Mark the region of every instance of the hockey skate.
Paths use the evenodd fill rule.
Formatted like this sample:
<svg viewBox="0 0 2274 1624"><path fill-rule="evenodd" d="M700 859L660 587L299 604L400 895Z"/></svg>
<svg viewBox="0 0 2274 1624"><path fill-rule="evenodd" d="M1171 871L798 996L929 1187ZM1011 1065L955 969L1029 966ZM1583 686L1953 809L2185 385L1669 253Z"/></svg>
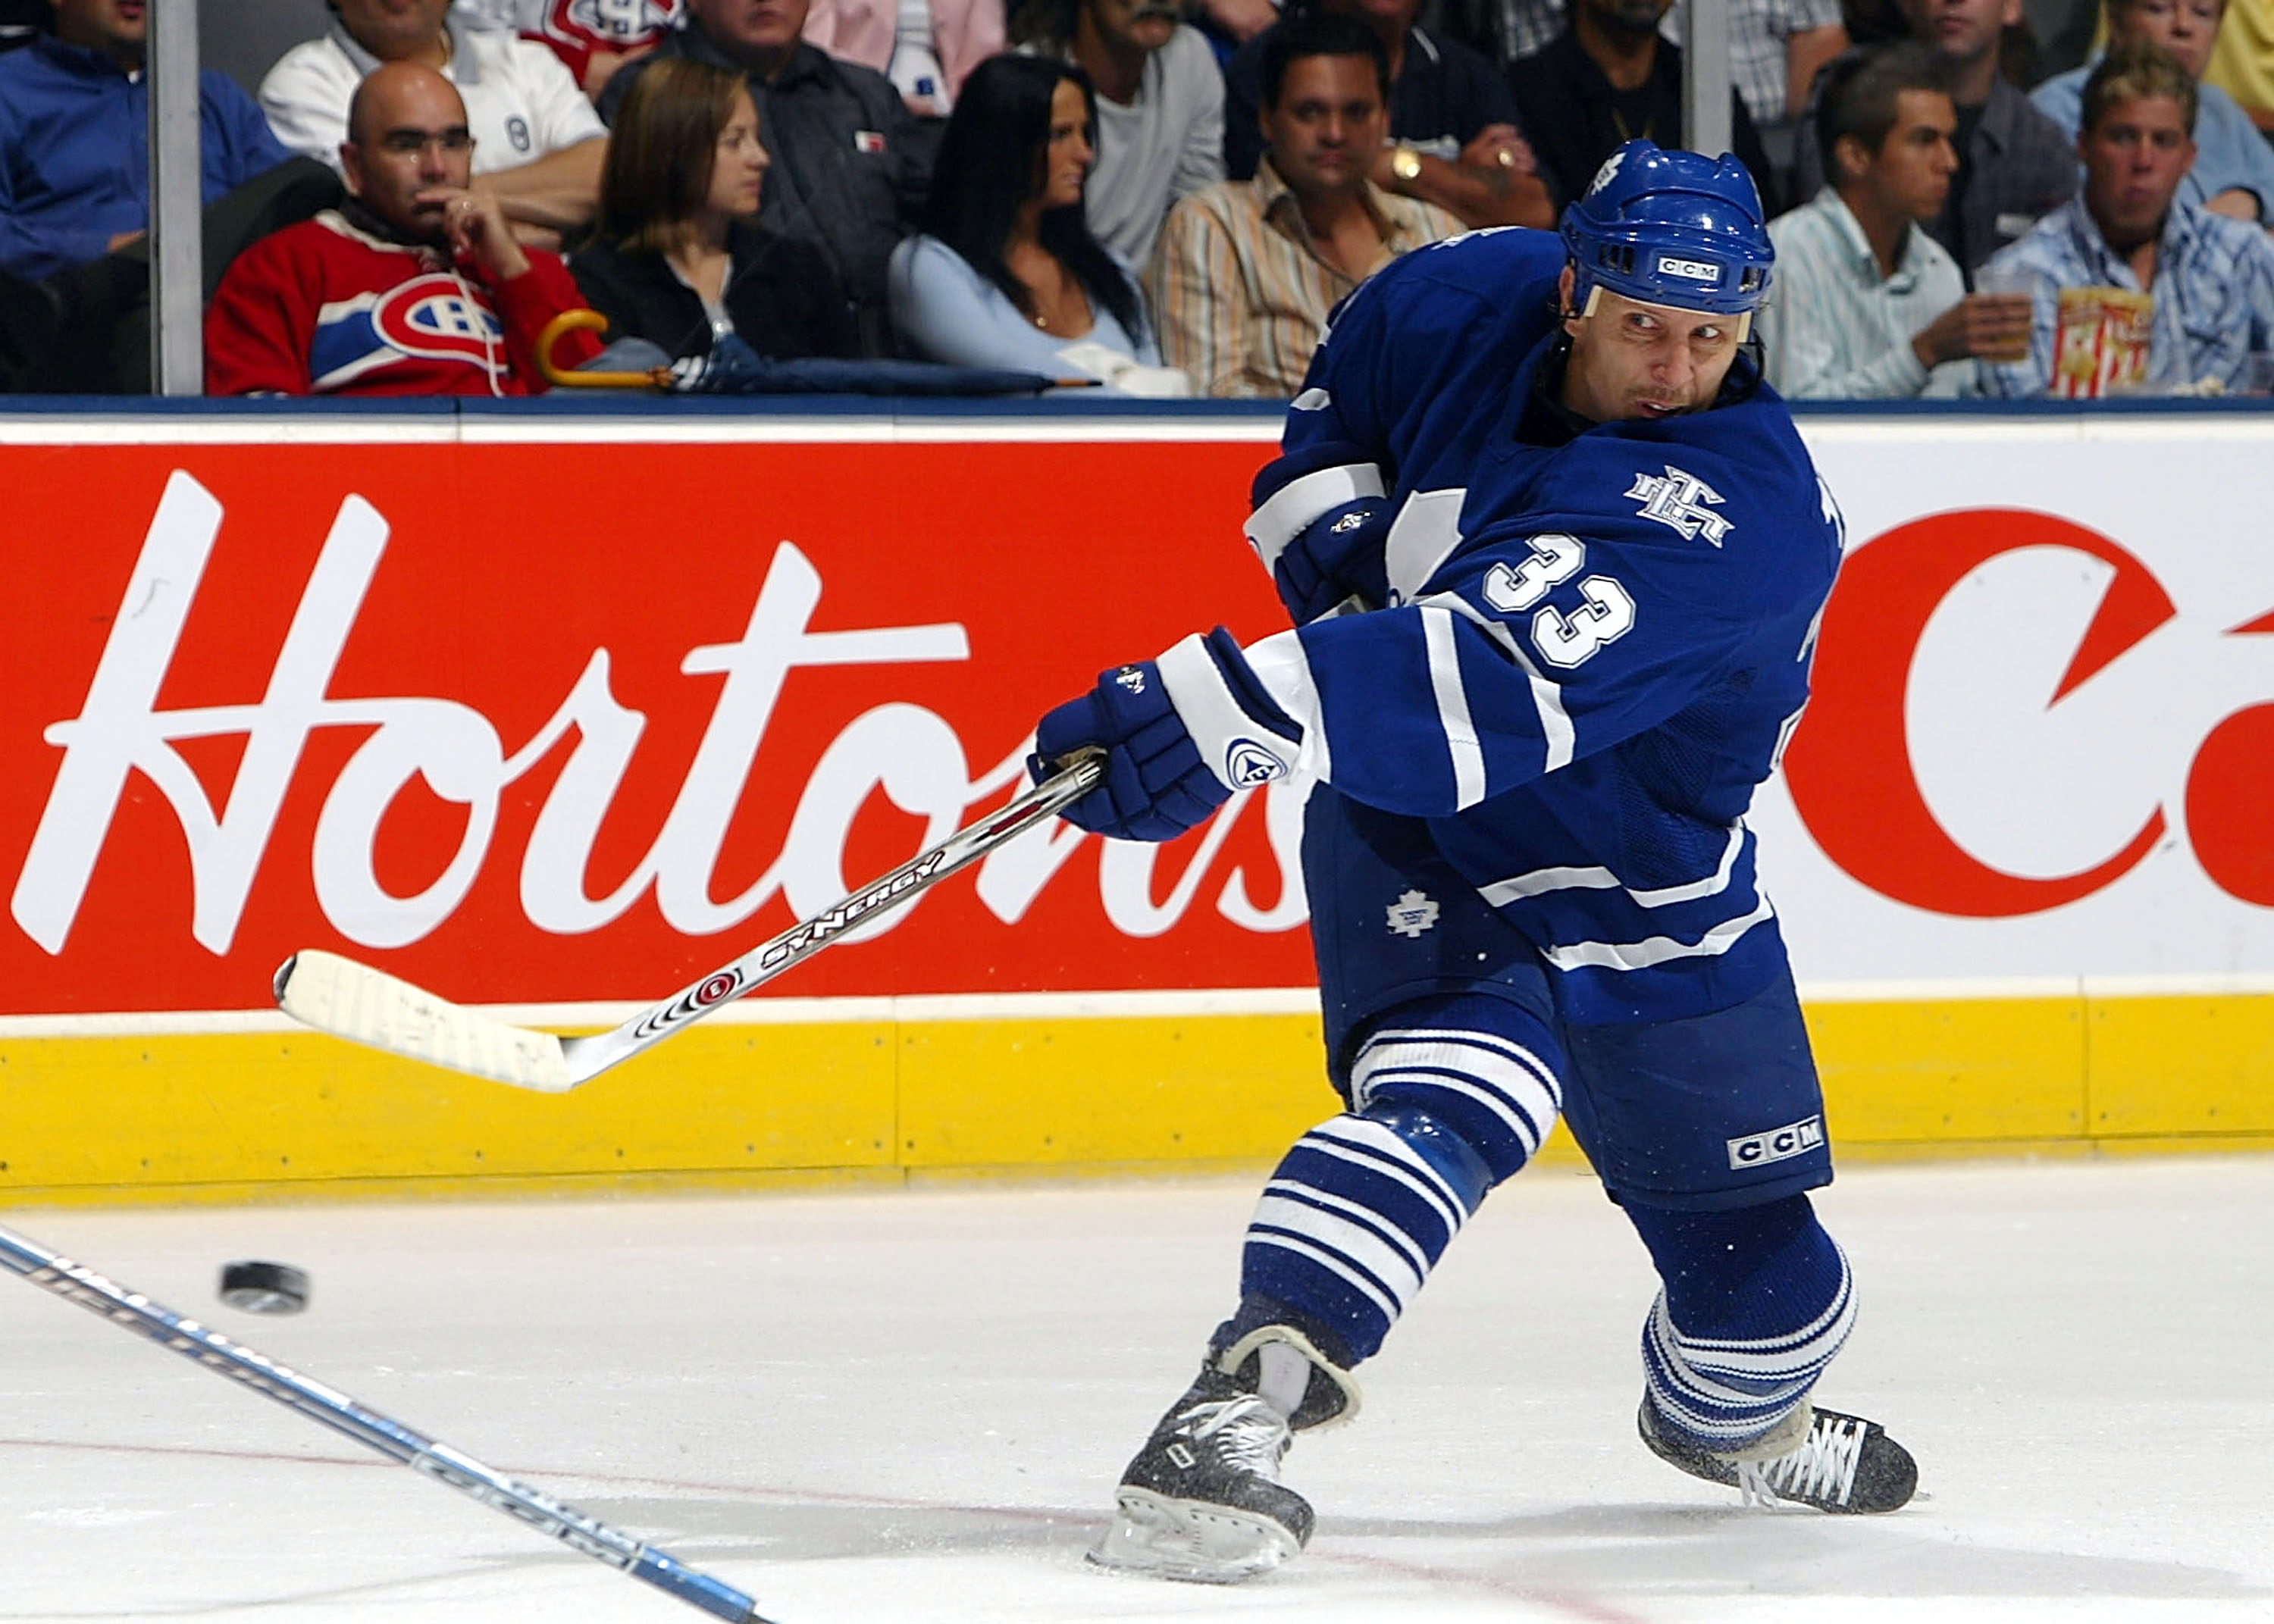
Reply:
<svg viewBox="0 0 2274 1624"><path fill-rule="evenodd" d="M1694 1477L1741 1490L1743 1504L1768 1506L1796 1502L1831 1513L1871 1514L1896 1510L1910 1500L1917 1480L1914 1458L1876 1423L1804 1404L1760 1443L1744 1451L1724 1453L1706 1450L1677 1438L1660 1425L1657 1409L1646 1394L1638 1414L1639 1436L1656 1455Z"/></svg>
<svg viewBox="0 0 2274 1624"><path fill-rule="evenodd" d="M1195 1383L1171 1408L1121 1477L1113 1522L1088 1559L1099 1567L1188 1582L1231 1583L1267 1572L1299 1553L1309 1539L1315 1519L1307 1500L1278 1481L1278 1469L1295 1432L1354 1415L1358 1393L1347 1372L1332 1366L1298 1333L1276 1327L1250 1335L1207 1362ZM1289 1348L1299 1350L1306 1368L1296 1375L1293 1395L1282 1395L1273 1365L1285 1370ZM1273 1342L1279 1350L1268 1360L1263 1349Z"/></svg>

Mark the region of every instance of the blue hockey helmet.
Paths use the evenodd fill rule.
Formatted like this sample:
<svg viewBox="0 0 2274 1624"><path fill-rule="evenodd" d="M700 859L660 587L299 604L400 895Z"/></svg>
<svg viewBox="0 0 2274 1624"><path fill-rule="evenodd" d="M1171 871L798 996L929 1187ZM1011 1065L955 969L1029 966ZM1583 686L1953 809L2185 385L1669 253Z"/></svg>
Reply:
<svg viewBox="0 0 2274 1624"><path fill-rule="evenodd" d="M1748 312L1758 307L1771 283L1773 251L1758 192L1747 169L1732 156L1715 159L1683 150L1663 150L1646 139L1634 139L1615 150L1599 169L1586 194L1568 206L1560 231L1575 272L1572 310L1585 313L1596 286L1639 302L1724 314Z"/></svg>

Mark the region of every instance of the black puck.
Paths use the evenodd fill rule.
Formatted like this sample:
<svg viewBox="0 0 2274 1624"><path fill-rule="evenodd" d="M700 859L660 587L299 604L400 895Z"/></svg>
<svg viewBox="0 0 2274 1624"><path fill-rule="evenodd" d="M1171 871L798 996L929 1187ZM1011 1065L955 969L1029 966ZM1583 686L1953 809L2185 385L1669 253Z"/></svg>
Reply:
<svg viewBox="0 0 2274 1624"><path fill-rule="evenodd" d="M286 1264L256 1260L239 1260L224 1264L221 1274L220 1297L230 1307L252 1313L281 1314L301 1312L306 1306L310 1290L308 1276L304 1271Z"/></svg>

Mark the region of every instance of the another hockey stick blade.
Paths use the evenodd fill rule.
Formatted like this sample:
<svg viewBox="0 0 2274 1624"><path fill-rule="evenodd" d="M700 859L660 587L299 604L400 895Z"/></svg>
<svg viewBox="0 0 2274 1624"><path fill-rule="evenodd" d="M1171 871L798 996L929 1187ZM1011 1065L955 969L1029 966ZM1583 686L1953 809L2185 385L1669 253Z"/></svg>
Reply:
<svg viewBox="0 0 2274 1624"><path fill-rule="evenodd" d="M143 1335L403 1465L473 1496L516 1520L712 1615L740 1624L767 1624L750 1597L588 1515L226 1337L5 1228L0 1228L0 1266L129 1331Z"/></svg>
<svg viewBox="0 0 2274 1624"><path fill-rule="evenodd" d="M559 1036L521 1027L448 1002L407 981L327 951L310 949L295 954L280 967L273 982L276 1002L283 1011L316 1028L384 1051L539 1092L561 1092L575 1086Z"/></svg>
<svg viewBox="0 0 2274 1624"><path fill-rule="evenodd" d="M1087 748L1067 758L1058 772L995 813L977 820L889 873L607 1032L566 1038L511 1025L449 1002L396 978L320 950L303 950L283 964L274 981L279 1008L313 1027L381 1050L518 1086L550 1093L569 1090L757 988L835 942L855 926L900 906L1051 816L1096 786L1103 776L1103 752Z"/></svg>

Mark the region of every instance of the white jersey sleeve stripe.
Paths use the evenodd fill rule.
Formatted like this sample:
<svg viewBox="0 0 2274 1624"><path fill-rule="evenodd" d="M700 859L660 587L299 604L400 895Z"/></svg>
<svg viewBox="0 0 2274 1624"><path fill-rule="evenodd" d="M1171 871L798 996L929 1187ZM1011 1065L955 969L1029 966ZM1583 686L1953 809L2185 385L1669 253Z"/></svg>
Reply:
<svg viewBox="0 0 2274 1624"><path fill-rule="evenodd" d="M1543 775L1570 764L1576 754L1576 733L1557 686L1544 676L1506 626L1453 593L1440 593L1418 600L1419 605L1457 613L1481 628L1525 674L1541 728L1545 747Z"/></svg>
<svg viewBox="0 0 2274 1624"><path fill-rule="evenodd" d="M1468 492L1465 486L1412 493L1401 507L1384 542L1385 568L1389 586L1400 599L1412 599L1462 541L1457 522Z"/></svg>
<svg viewBox="0 0 2274 1624"><path fill-rule="evenodd" d="M1730 826L1728 839L1715 872L1699 880L1653 890L1624 888L1619 876L1608 868L1598 866L1543 868L1481 886L1480 893L1494 907L1563 889L1626 889L1629 898L1643 907L1668 906L1718 894L1728 888L1743 843L1745 827L1740 823Z"/></svg>
<svg viewBox="0 0 2274 1624"><path fill-rule="evenodd" d="M1457 808L1465 809L1484 800L1487 791L1484 754L1471 716L1458 664L1457 648L1451 617L1442 607L1423 608L1421 614L1431 683L1454 777Z"/></svg>
<svg viewBox="0 0 2274 1624"><path fill-rule="evenodd" d="M1243 529L1267 570L1271 569L1290 541L1320 516L1352 500L1385 494L1380 470L1371 462L1329 467L1296 478L1273 494L1250 515Z"/></svg>
<svg viewBox="0 0 2274 1624"><path fill-rule="evenodd" d="M1719 956L1727 952L1750 930L1774 915L1768 898L1763 895L1756 907L1745 914L1712 928L1694 944L1663 936L1626 944L1592 942L1548 946L1542 955L1558 968L1570 971L1593 966L1623 971L1640 969L1678 959Z"/></svg>

